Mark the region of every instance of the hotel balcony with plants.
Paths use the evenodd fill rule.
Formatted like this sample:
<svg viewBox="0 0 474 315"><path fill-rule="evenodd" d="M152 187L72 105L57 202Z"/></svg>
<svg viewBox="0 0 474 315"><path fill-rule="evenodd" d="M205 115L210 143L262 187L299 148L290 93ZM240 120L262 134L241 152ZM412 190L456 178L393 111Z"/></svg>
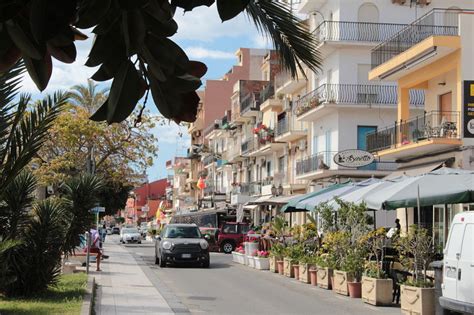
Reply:
<svg viewBox="0 0 474 315"><path fill-rule="evenodd" d="M275 130L269 127L262 123L257 123L256 127L252 131L254 135L254 150L251 152L249 152L249 156L255 157L256 156L263 156L268 154L282 149L286 144L283 142L277 142L275 139Z"/></svg>
<svg viewBox="0 0 474 315"><path fill-rule="evenodd" d="M397 164L393 162L375 161L368 165L356 168L350 168L341 166L335 163L333 159L337 152L329 151L322 151L315 154L296 161L296 180L316 180L329 177L338 178L367 178L372 176L377 177L383 177L388 175L397 169Z"/></svg>
<svg viewBox="0 0 474 315"><path fill-rule="evenodd" d="M393 85L367 84L323 84L314 90L301 97L297 100L294 112L300 121L312 121L342 107L369 108L373 106L391 108L395 109L398 99L397 90L397 86ZM422 109L425 101L424 91L414 89L410 91L410 98L411 106Z"/></svg>
<svg viewBox="0 0 474 315"><path fill-rule="evenodd" d="M473 2L470 10L462 9L434 9L413 22L393 37L374 48L371 53L372 69L369 73L369 80L397 81L398 107L396 122L367 135L367 148L378 157L387 160L407 161L457 149L464 144L468 145L470 141L463 138L463 125L461 115L463 111L463 85L466 80L471 80L473 76L470 66L473 55L466 53L474 49L472 38L472 25L474 25ZM410 89L424 89L426 101L423 114L414 114L410 109Z"/></svg>

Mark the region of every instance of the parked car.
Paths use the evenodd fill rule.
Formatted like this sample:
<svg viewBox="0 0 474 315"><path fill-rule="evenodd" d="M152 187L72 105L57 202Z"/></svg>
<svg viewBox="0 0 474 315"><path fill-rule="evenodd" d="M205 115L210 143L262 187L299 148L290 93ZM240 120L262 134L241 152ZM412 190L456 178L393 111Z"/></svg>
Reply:
<svg viewBox="0 0 474 315"><path fill-rule="evenodd" d="M474 223L474 212L463 212L456 215L453 219L449 233L447 244L444 250L442 296L439 300L441 306L445 309L467 314L474 314Z"/></svg>
<svg viewBox="0 0 474 315"><path fill-rule="evenodd" d="M218 241L219 230L218 228L214 228L200 227L201 234L205 237L208 242L209 246L209 251L212 252L219 252L220 248Z"/></svg>
<svg viewBox="0 0 474 315"><path fill-rule="evenodd" d="M162 231L160 235L156 237L155 248L155 264L157 264L163 268L169 263L191 263L198 264L205 268L209 267L210 262L209 249L209 245L207 241L202 235L197 225L193 224L168 224Z"/></svg>
<svg viewBox="0 0 474 315"><path fill-rule="evenodd" d="M112 230L112 234L118 234L119 236L120 232L120 228L118 227L113 227Z"/></svg>
<svg viewBox="0 0 474 315"><path fill-rule="evenodd" d="M227 254L229 254L242 244L250 228L249 224L245 223L229 222L225 222L222 226L219 231L218 238L218 244L221 251Z"/></svg>
<svg viewBox="0 0 474 315"><path fill-rule="evenodd" d="M136 228L122 228L120 235L120 242L124 243L136 243L141 244L142 237L138 229Z"/></svg>

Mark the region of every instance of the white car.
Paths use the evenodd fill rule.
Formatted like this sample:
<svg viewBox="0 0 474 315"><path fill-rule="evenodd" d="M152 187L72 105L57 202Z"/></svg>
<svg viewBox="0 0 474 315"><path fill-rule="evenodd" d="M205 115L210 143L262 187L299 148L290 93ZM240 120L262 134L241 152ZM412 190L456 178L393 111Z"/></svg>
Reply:
<svg viewBox="0 0 474 315"><path fill-rule="evenodd" d="M136 243L141 244L142 239L140 231L136 228L122 228L121 232L120 233L120 242L125 244L126 243Z"/></svg>

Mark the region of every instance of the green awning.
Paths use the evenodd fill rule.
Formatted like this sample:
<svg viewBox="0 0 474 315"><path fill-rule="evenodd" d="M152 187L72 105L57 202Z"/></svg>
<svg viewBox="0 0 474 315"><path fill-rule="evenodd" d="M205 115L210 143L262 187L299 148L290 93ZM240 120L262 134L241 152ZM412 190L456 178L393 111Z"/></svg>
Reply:
<svg viewBox="0 0 474 315"><path fill-rule="evenodd" d="M348 184L346 183L342 183L344 184L335 184L328 187L315 192L313 192L296 197L290 200L286 205L281 208L281 212L287 213L296 212L307 212L307 210L299 209L296 207L298 203L307 199L310 198L317 196L321 194L326 193L344 186Z"/></svg>

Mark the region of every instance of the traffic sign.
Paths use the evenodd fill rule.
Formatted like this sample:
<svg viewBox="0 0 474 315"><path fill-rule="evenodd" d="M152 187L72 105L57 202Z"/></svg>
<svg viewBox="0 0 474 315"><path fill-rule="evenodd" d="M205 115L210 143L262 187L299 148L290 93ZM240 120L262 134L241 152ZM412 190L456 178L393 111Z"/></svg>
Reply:
<svg viewBox="0 0 474 315"><path fill-rule="evenodd" d="M105 212L105 207L95 207L91 209L91 211L92 213L96 213Z"/></svg>

